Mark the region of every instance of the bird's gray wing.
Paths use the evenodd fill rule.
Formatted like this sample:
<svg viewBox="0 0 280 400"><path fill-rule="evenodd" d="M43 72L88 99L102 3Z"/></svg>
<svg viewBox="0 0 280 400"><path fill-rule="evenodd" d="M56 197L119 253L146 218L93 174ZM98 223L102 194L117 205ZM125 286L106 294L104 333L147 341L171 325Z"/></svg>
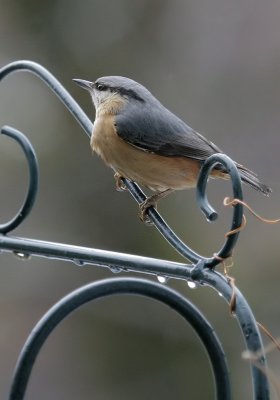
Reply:
<svg viewBox="0 0 280 400"><path fill-rule="evenodd" d="M166 156L177 156L186 157L198 160L203 161L212 154L222 151L214 144L195 131L167 109L159 104L150 108L141 104L131 105L128 104L115 119L115 123L117 134L124 140L132 145L136 146L143 150L152 152L159 155Z"/></svg>

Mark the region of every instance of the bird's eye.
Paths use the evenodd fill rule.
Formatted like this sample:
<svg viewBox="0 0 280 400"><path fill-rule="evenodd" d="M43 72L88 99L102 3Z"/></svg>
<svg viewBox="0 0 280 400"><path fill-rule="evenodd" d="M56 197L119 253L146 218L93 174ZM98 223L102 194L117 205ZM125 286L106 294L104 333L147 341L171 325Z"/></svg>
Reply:
<svg viewBox="0 0 280 400"><path fill-rule="evenodd" d="M103 84L100 83L96 85L96 87L99 91L103 91L107 89L107 87Z"/></svg>

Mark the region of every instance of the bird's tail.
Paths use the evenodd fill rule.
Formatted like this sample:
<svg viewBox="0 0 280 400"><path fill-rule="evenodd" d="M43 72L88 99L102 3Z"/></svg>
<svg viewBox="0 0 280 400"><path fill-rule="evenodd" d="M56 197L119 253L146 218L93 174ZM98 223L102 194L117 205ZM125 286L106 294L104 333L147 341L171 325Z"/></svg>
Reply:
<svg viewBox="0 0 280 400"><path fill-rule="evenodd" d="M267 196L272 192L272 189L260 181L257 175L256 174L245 167L241 165L236 163L236 165L240 173L241 179L242 181L251 186L251 187Z"/></svg>

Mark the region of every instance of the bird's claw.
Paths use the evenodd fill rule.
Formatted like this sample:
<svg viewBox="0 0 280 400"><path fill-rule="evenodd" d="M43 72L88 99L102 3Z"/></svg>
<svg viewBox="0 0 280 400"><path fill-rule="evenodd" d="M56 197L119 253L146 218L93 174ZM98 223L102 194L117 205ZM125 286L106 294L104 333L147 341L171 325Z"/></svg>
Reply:
<svg viewBox="0 0 280 400"><path fill-rule="evenodd" d="M123 178L117 171L114 175L114 177L116 184L116 190L119 191L123 191L127 190L127 188L124 182L123 183Z"/></svg>
<svg viewBox="0 0 280 400"><path fill-rule="evenodd" d="M148 225L153 225L153 223L147 213L147 212L150 207L154 207L156 210L156 202L151 198L147 198L146 200L139 205L139 211L138 215L141 221Z"/></svg>

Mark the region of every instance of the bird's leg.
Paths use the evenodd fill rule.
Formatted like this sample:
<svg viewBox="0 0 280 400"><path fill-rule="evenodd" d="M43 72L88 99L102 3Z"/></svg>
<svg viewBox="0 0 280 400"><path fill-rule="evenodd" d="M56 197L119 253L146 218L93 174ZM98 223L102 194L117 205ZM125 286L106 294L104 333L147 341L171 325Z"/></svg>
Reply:
<svg viewBox="0 0 280 400"><path fill-rule="evenodd" d="M138 215L142 222L144 222L148 224L152 224L152 223L147 214L147 212L148 208L152 207L156 208L157 204L157 202L168 195L175 190L173 189L166 189L166 190L159 192L158 192L153 195L149 197L143 202L139 205L139 213Z"/></svg>
<svg viewBox="0 0 280 400"><path fill-rule="evenodd" d="M115 172L114 177L116 183L116 187L117 191L123 191L127 190L126 186L123 181L123 177L117 172Z"/></svg>

